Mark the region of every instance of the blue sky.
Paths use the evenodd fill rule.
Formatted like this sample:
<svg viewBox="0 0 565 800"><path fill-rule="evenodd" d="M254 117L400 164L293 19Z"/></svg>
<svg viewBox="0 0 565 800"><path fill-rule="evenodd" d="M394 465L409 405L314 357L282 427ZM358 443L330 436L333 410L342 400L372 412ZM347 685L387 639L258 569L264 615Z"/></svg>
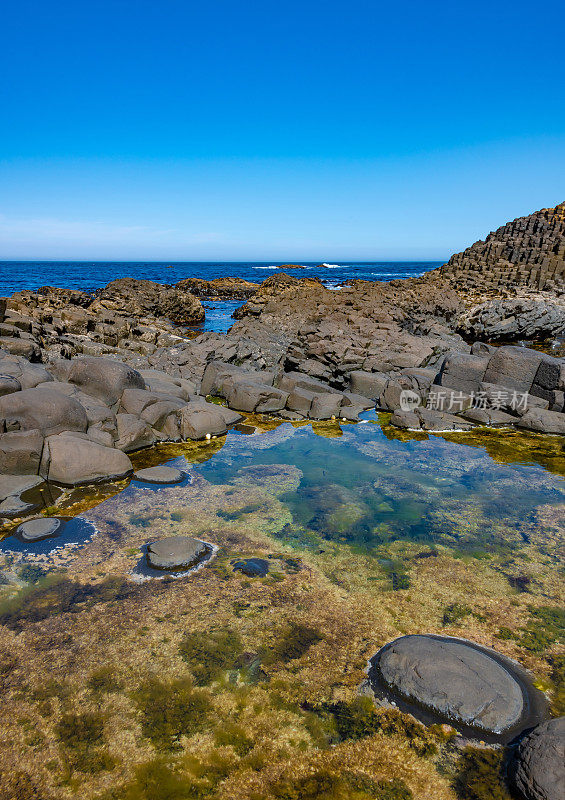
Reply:
<svg viewBox="0 0 565 800"><path fill-rule="evenodd" d="M345 260L444 259L513 217L565 200L565 94L561 69L565 27L562 3L488 2L406 2L395 4L365 0L342 2L248 0L67 2L21 2L4 4L0 45L0 259Z"/></svg>

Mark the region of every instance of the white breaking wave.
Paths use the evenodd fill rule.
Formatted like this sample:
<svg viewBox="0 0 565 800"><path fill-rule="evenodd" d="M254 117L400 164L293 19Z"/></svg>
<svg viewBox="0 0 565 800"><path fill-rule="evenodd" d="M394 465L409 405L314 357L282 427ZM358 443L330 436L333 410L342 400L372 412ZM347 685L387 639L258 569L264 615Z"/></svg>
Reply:
<svg viewBox="0 0 565 800"><path fill-rule="evenodd" d="M341 265L333 264L329 264L324 262L319 266L330 269L337 268L342 268Z"/></svg>

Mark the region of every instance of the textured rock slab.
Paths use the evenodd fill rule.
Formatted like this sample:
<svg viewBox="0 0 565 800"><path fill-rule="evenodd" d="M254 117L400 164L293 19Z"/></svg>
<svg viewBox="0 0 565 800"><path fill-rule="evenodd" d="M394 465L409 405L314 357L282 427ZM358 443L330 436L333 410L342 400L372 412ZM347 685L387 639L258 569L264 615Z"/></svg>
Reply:
<svg viewBox="0 0 565 800"><path fill-rule="evenodd" d="M141 375L135 370L118 361L110 359L82 357L72 361L67 380L79 387L82 391L99 399L108 406L115 405L126 389L145 389L145 383Z"/></svg>
<svg viewBox="0 0 565 800"><path fill-rule="evenodd" d="M135 472L133 476L136 480L160 484L173 484L181 482L184 478L184 474L181 470L174 467L166 466L157 466L139 470Z"/></svg>
<svg viewBox="0 0 565 800"><path fill-rule="evenodd" d="M33 542L41 540L54 535L58 532L62 525L61 520L54 518L43 517L27 521L18 526L16 532L25 542Z"/></svg>
<svg viewBox="0 0 565 800"><path fill-rule="evenodd" d="M385 683L402 696L438 713L451 722L460 723L494 733L500 733L519 723L524 710L524 704L521 686L510 673L485 651L479 650L462 640L452 639L441 639L424 635L413 635L400 638L384 648L378 656L378 667Z"/></svg>
<svg viewBox="0 0 565 800"><path fill-rule="evenodd" d="M536 726L520 743L513 765L513 780L516 787L526 800L562 800L565 795L565 717L559 717Z"/></svg>
<svg viewBox="0 0 565 800"><path fill-rule="evenodd" d="M207 556L210 551L210 546L199 540L186 536L172 536L149 544L147 551L147 561L150 567L162 570L186 569L195 566Z"/></svg>

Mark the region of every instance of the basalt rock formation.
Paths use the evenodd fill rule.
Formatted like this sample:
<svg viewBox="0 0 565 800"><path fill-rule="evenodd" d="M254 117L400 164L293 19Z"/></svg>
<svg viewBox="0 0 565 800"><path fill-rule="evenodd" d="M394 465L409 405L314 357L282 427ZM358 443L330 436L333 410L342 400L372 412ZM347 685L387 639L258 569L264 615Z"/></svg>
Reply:
<svg viewBox="0 0 565 800"><path fill-rule="evenodd" d="M194 325L204 321L205 315L201 303L188 291L178 286L163 285L147 280L138 280L131 278L123 278L112 281L104 288L96 292L94 302L88 307L94 312L110 310L120 312L127 310L129 314L139 317L153 316L158 318L163 317L172 321L177 325Z"/></svg>
<svg viewBox="0 0 565 800"><path fill-rule="evenodd" d="M83 356L78 358L52 361L46 367L30 363L24 358L0 350L0 374L4 389L0 399L0 516L18 517L26 507L17 498L30 487L29 481L18 476L33 476L32 487L42 480L68 486L127 477L133 470L127 453L163 441L197 440L226 433L228 427L241 419L241 415L229 409L209 403L197 394L194 383L151 370L141 373L118 360Z"/></svg>
<svg viewBox="0 0 565 800"><path fill-rule="evenodd" d="M485 240L478 241L464 251L453 255L440 271L441 277L448 279L455 287L468 288L474 287L485 288L518 287L525 286L539 290L563 288L565 277L565 202L553 208L547 208L509 222L488 235Z"/></svg>
<svg viewBox="0 0 565 800"><path fill-rule="evenodd" d="M120 279L91 295L82 291L43 287L36 292L24 291L16 293L7 299L0 310L0 347L13 354L38 362L47 360L47 356L69 358L79 354L97 356L115 353L117 349L149 354L161 346L169 346L179 339L179 326L193 325L204 321L204 310L199 300L187 291L149 281L128 279Z"/></svg>

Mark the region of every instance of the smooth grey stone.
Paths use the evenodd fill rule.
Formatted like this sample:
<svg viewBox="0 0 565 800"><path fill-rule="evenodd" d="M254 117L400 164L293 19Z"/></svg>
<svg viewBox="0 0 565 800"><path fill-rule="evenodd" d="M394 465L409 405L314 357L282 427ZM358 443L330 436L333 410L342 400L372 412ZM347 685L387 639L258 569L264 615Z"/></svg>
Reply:
<svg viewBox="0 0 565 800"><path fill-rule="evenodd" d="M194 566L200 562L210 550L210 546L203 542L187 536L173 536L148 544L147 559L149 565L155 568L164 570L185 569Z"/></svg>
<svg viewBox="0 0 565 800"><path fill-rule="evenodd" d="M168 466L156 466L139 470L135 472L133 477L137 480L154 483L163 484L173 484L182 481L185 475L180 469Z"/></svg>
<svg viewBox="0 0 565 800"><path fill-rule="evenodd" d="M424 635L410 635L398 639L383 649L378 658L378 666L385 683L403 696L435 711L454 723L461 723L493 733L500 733L518 723L524 711L524 706L521 686L510 673L485 651L477 649L463 640L440 639Z"/></svg>
<svg viewBox="0 0 565 800"><path fill-rule="evenodd" d="M526 800L562 800L565 795L565 717L563 716L543 723L535 727L520 743L513 764L513 781L517 789Z"/></svg>
<svg viewBox="0 0 565 800"><path fill-rule="evenodd" d="M20 517L29 513L38 507L38 505L33 503L27 503L17 496L10 496L0 503L0 517Z"/></svg>
<svg viewBox="0 0 565 800"><path fill-rule="evenodd" d="M57 533L62 524L60 520L56 518L43 517L31 520L21 523L15 531L20 535L23 540L27 542L34 542L52 536Z"/></svg>

